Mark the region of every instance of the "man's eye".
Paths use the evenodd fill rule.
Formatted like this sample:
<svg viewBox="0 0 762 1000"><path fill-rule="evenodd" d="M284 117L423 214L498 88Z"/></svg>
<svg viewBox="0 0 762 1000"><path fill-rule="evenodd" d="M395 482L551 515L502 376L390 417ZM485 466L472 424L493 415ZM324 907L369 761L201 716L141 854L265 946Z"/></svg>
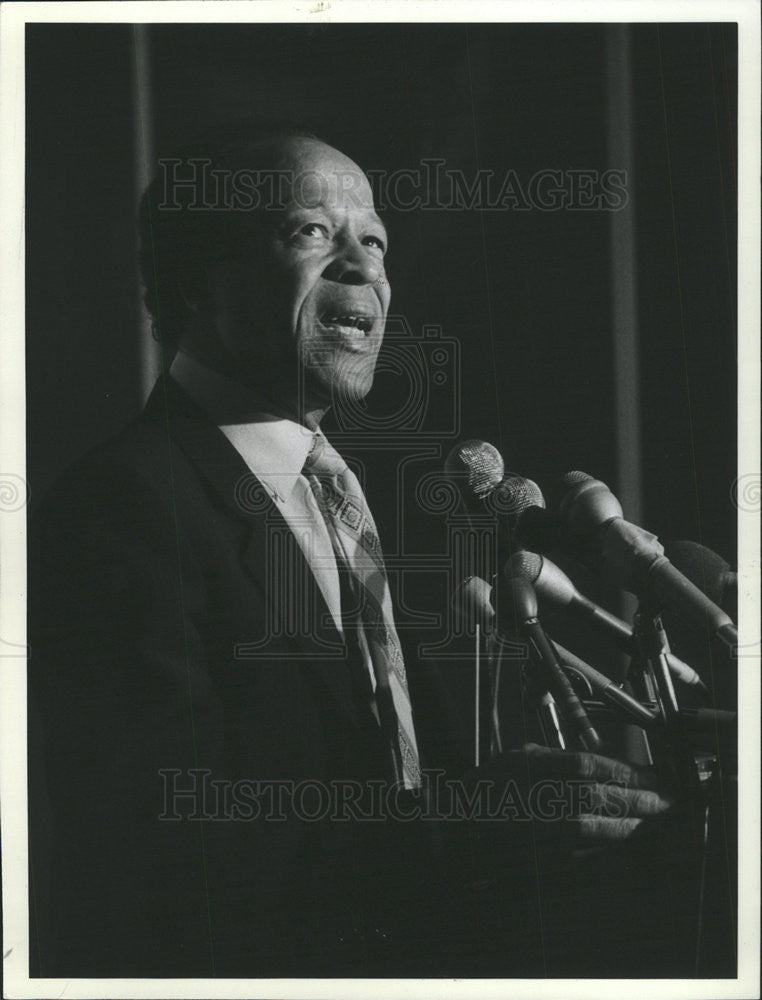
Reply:
<svg viewBox="0 0 762 1000"><path fill-rule="evenodd" d="M309 223L300 228L299 234L315 239L320 238L327 237L327 231L325 227L319 224L313 223Z"/></svg>
<svg viewBox="0 0 762 1000"><path fill-rule="evenodd" d="M383 253L385 252L386 248L384 241L380 238L376 236L368 236L363 239L363 244L366 245L376 247Z"/></svg>

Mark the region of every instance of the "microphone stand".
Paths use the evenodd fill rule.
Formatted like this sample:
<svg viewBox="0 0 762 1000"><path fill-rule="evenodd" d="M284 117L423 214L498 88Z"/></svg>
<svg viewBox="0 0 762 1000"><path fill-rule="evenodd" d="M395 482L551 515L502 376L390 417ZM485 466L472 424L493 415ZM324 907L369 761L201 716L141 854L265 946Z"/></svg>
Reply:
<svg viewBox="0 0 762 1000"><path fill-rule="evenodd" d="M658 707L664 723L663 740L665 753L660 755L668 764L675 782L676 796L687 820L687 832L691 848L695 851L698 862L698 884L694 926L690 929L695 938L694 975L698 975L700 959L705 898L704 888L705 884L709 823L709 807L702 784L697 762L689 741L684 717L681 712L670 673L668 659L670 648L661 617L661 609L645 596L640 602L633 626L646 675L646 688L649 678L655 689Z"/></svg>
<svg viewBox="0 0 762 1000"><path fill-rule="evenodd" d="M555 700L545 683L539 676L538 668L534 663L528 662L524 667L524 677L527 700L536 713L544 741L549 748L567 749L563 728L559 717Z"/></svg>
<svg viewBox="0 0 762 1000"><path fill-rule="evenodd" d="M536 664L532 661L527 644L508 639L497 632L489 640L487 650L491 679L491 729L490 750L492 758L503 751L502 726L499 708L499 695L505 661L512 666L507 679L516 696L509 701L518 705L518 710L523 717L524 706L535 714L543 740L548 747L566 750L566 739L555 699L539 675ZM509 738L514 742L518 719L511 719ZM520 733L523 742L527 742L526 723L524 719L524 731Z"/></svg>

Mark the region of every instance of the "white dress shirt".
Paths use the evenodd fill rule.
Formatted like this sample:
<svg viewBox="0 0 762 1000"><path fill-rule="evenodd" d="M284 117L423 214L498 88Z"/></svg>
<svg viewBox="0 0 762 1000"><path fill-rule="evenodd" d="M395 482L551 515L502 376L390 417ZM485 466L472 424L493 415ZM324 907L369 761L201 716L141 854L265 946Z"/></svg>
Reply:
<svg viewBox="0 0 762 1000"><path fill-rule="evenodd" d="M326 524L302 468L313 443L314 432L298 422L268 413L266 401L254 391L219 374L180 350L170 367L170 374L217 425L241 456L250 470L266 489L293 533L314 575L338 630L343 635L339 576L335 555ZM372 665L368 664L372 681L375 686Z"/></svg>

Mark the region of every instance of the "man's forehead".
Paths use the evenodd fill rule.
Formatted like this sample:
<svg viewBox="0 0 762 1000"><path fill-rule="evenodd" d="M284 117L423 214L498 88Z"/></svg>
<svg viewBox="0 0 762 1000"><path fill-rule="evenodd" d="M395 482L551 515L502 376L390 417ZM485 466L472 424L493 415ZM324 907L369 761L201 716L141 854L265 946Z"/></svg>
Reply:
<svg viewBox="0 0 762 1000"><path fill-rule="evenodd" d="M326 163L322 165L295 165L295 168L287 173L287 186L289 194L299 207L309 208L322 207L328 208L337 207L352 208L375 213L373 194L367 178L359 168L348 161L344 163Z"/></svg>
<svg viewBox="0 0 762 1000"><path fill-rule="evenodd" d="M310 208L323 207L343 207L364 210L375 215L373 193L368 179L360 167L340 151L317 140L299 137L291 137L279 144L278 169L286 183L286 190L298 207Z"/></svg>

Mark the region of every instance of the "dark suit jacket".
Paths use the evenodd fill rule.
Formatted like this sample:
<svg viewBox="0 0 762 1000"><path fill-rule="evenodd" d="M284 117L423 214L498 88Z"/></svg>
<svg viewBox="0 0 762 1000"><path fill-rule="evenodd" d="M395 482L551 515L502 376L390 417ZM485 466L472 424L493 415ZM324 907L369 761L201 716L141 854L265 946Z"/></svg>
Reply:
<svg viewBox="0 0 762 1000"><path fill-rule="evenodd" d="M361 819L371 806L363 796L337 819L321 799L325 789L382 787L387 777L386 749L355 681L357 666L334 628L322 597L289 529L231 444L170 378L162 378L141 417L116 438L96 448L57 483L32 521L29 543L30 972L44 976L558 976L691 974L692 895L675 875L685 854L681 838L662 861L654 841L645 843L639 859L609 851L572 865L567 853L542 855L536 832L518 824L470 824ZM423 764L455 777L466 767L457 718L433 667L415 661L407 651L408 678ZM255 783L286 782L287 795L276 802ZM287 791L299 788L299 809L293 809ZM675 912L676 901L685 897L688 919ZM685 943L674 929L683 918ZM732 954L717 967L732 967Z"/></svg>
<svg viewBox="0 0 762 1000"><path fill-rule="evenodd" d="M57 483L33 521L29 550L32 953L42 975L445 975L448 949L462 948L462 902L451 902L464 881L434 825L354 821L323 816L320 788L336 781L386 779L386 753L373 718L356 692L351 662L298 547L279 513L228 441L170 377L158 382L143 414L117 437L92 451ZM423 763L453 772L463 764L456 721L433 672L409 661L409 681ZM284 819L253 815L251 782L304 781L301 819L285 805ZM196 787L196 796L171 798L166 793Z"/></svg>

